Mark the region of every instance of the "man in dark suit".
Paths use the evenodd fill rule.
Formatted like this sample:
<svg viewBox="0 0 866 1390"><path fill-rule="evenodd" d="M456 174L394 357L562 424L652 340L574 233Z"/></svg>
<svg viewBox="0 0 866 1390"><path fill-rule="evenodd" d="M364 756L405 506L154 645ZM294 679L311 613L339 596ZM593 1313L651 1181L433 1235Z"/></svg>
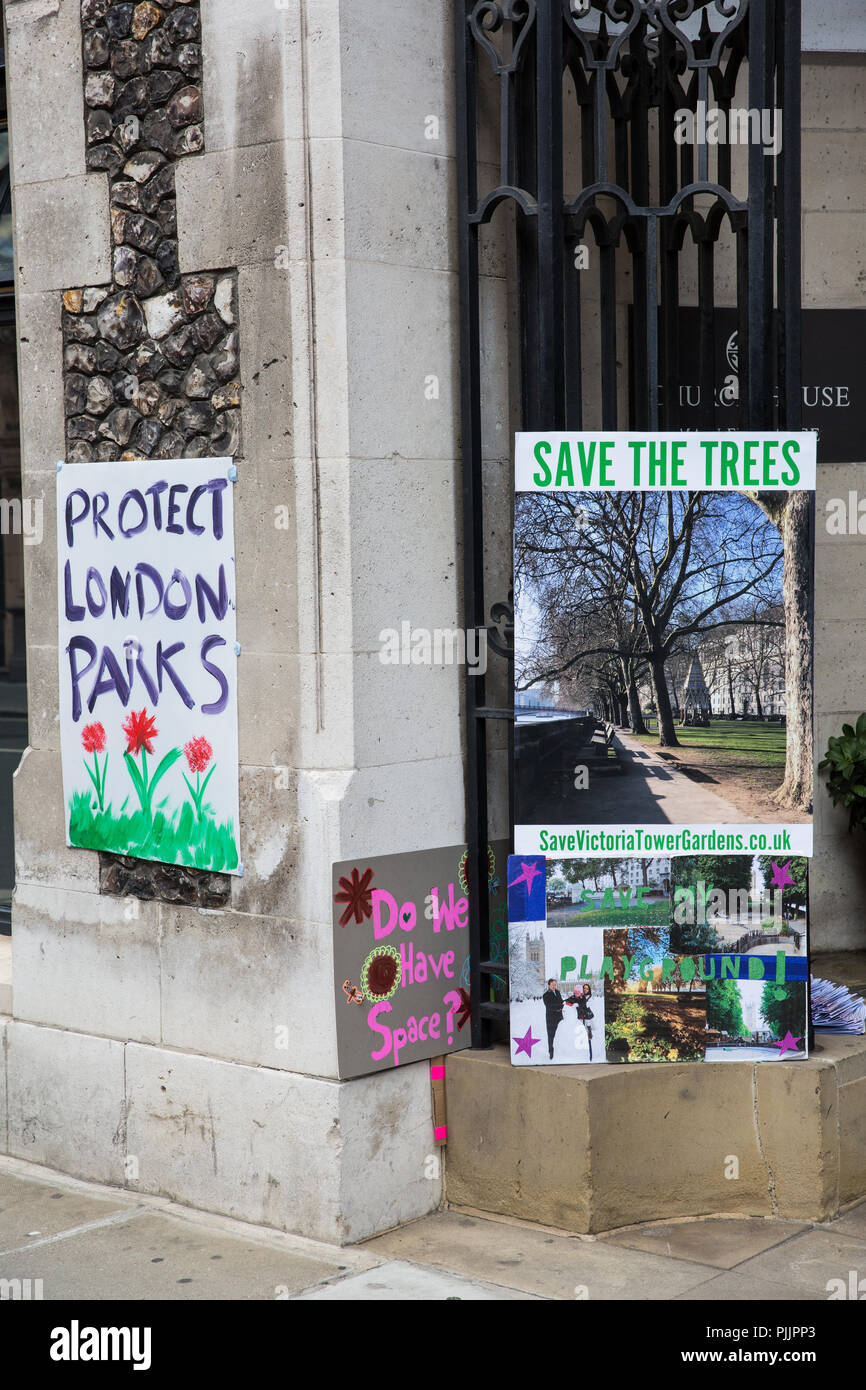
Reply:
<svg viewBox="0 0 866 1390"><path fill-rule="evenodd" d="M549 1054L552 1061L554 1053L554 1039L556 1031L563 1018L564 1004L563 997L556 987L555 979L549 979L548 988L542 997L545 1004Z"/></svg>

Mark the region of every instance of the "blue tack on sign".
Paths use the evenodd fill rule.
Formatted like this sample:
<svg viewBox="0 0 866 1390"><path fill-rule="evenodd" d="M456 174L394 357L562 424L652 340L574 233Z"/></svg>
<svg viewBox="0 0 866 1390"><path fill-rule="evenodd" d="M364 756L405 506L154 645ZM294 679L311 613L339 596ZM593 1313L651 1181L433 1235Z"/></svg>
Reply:
<svg viewBox="0 0 866 1390"><path fill-rule="evenodd" d="M544 921L546 917L546 857L542 855L511 855L508 859L507 885L508 889L508 915L510 923Z"/></svg>

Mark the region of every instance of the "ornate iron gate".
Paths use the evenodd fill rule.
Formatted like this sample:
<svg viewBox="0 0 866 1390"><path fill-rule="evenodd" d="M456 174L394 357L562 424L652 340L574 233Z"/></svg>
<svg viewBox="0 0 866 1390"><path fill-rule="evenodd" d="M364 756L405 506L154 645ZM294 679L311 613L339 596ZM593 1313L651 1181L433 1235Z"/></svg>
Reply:
<svg viewBox="0 0 866 1390"><path fill-rule="evenodd" d="M683 298L697 308L699 408L689 425L712 429L716 420L714 314L720 278L738 309L738 427L796 429L801 423L800 342L800 0L455 0L458 135L465 624L487 628L492 649L510 662L507 604L488 609L484 578L486 525L482 417L486 380L482 349L480 247L481 232L498 218L506 223L515 306L519 402L511 428L556 430L591 428L590 413L603 430L683 428L678 345ZM468 834L470 855L472 1046L487 1045L491 1022L508 1008L491 1000L491 985L503 968L490 960L487 912L488 720L513 718L513 710L488 708L482 677L466 681ZM711 108L749 137L740 166L731 143L709 140ZM624 270L630 280L631 370L621 361ZM769 153L762 134L761 114L781 111L781 147ZM485 189L479 141L498 142L498 169ZM584 251L593 265L598 297L587 301L578 264ZM683 296L684 273L693 279Z"/></svg>

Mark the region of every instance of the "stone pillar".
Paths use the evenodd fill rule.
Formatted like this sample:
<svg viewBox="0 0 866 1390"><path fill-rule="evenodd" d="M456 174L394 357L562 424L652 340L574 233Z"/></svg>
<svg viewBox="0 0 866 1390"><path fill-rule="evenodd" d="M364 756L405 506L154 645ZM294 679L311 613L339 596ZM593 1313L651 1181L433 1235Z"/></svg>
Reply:
<svg viewBox="0 0 866 1390"><path fill-rule="evenodd" d="M803 164L804 308L866 308L866 201L863 173L866 162L866 117L862 101L866 84L866 56L806 58L803 71ZM863 671L863 639L866 632L866 538L827 534L827 503L835 497L847 502L851 490L866 498L866 467L862 461L818 467L815 586L815 764L823 758L829 737L840 734L843 723L854 723L866 705ZM863 903L866 894L866 860L861 831L849 836L847 815L829 802L824 775L815 773L814 855L810 881L810 937L813 950L864 949ZM858 381L860 367L851 363L850 385Z"/></svg>
<svg viewBox="0 0 866 1390"><path fill-rule="evenodd" d="M459 612L459 481L451 6L340 5L338 0L208 0L181 0L133 5L95 0L9 0L6 11L18 295L24 494L45 498L45 544L25 551L31 738L15 780L17 884L13 915L13 1017L0 1021L7 1085L0 1085L0 1146L8 1153L96 1179L319 1238L349 1243L435 1208L442 1192L425 1159L433 1144L427 1063L348 1082L337 1080L330 887L331 861L458 843L465 837L459 669L381 665L378 632L405 619L430 628L456 626ZM170 873L122 872L92 853L65 848L59 759L54 474L57 459L154 454L178 447L190 452L215 448L222 430L236 455L241 831L245 875L212 893ZM80 370L81 353L67 367L68 418L64 413L64 345L92 345L77 325L108 303L124 293L139 298L144 330L122 353L143 353L142 369ZM179 72L196 89L201 38L201 99L160 117L183 88L151 73ZM107 74L120 63L134 108L115 122ZM211 356L235 345L240 372L210 383ZM95 170L93 147L120 141L124 161ZM164 164L145 170L144 155L162 130ZM161 66L138 51L168 33ZM220 340L201 342L198 321L220 320ZM100 111L98 137L86 143L85 111ZM113 372L138 378L121 403ZM202 277L215 280L203 304L189 297ZM177 265L160 246L173 237L175 197ZM510 471L506 436L490 446ZM93 36L107 30L108 64ZM231 402L212 396L236 382ZM493 400L490 421L507 419Z"/></svg>

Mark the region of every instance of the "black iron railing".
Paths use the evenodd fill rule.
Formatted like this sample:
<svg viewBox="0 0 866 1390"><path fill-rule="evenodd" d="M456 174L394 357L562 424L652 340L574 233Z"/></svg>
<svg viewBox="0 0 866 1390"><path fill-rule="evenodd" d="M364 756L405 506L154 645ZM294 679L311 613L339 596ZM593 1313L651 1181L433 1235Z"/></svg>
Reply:
<svg viewBox="0 0 866 1390"><path fill-rule="evenodd" d="M486 226L502 222L510 252L519 394L515 417L502 430L591 428L673 429L681 426L679 319L684 265L695 275L689 298L699 311L699 364L702 414L690 416L691 427L713 428L715 416L714 320L720 244L728 238L738 316L738 407L740 428L797 428L800 424L800 0L455 0L458 135L465 624L491 629L484 583L486 523L482 401L489 384L484 370L506 371L501 354L482 354L480 304L480 238ZM491 1001L486 882L488 827L488 719L512 713L487 707L484 680L474 675L466 681L468 834L471 866L473 1046L488 1042L490 1022L508 1007ZM781 111L781 146L773 153L753 139L739 160L732 143L680 142L684 111L697 117L712 107L725 114ZM481 137L499 142L494 179L482 181ZM623 342L624 285L632 343ZM590 270L577 269L581 246L587 249ZM598 292L589 300L585 287L594 275ZM779 332L770 338L775 308Z"/></svg>

